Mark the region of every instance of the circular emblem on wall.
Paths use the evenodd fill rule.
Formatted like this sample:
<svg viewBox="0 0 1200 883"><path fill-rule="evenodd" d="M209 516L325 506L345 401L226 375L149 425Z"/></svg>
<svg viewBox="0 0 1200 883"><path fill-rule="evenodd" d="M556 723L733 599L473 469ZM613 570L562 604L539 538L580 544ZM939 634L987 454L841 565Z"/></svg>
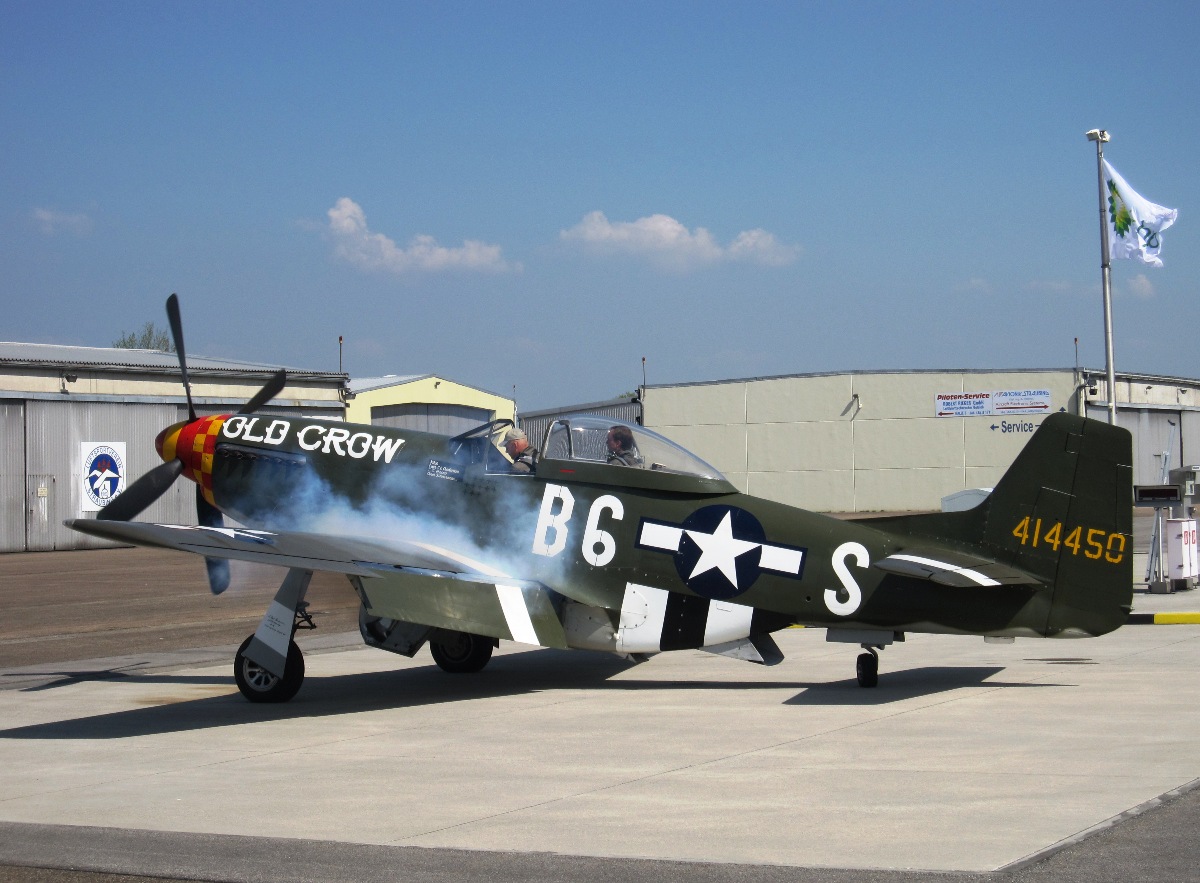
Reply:
<svg viewBox="0 0 1200 883"><path fill-rule="evenodd" d="M86 452L83 459L84 493L87 499L94 505L103 508L124 489L124 465L122 455L110 445L97 445Z"/></svg>

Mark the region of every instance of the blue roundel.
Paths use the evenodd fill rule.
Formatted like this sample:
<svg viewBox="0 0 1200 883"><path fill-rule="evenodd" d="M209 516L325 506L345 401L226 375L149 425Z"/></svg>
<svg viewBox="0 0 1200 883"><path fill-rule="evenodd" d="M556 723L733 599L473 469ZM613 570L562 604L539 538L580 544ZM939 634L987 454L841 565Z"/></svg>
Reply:
<svg viewBox="0 0 1200 883"><path fill-rule="evenodd" d="M716 600L730 599L747 591L758 578L762 546L766 538L762 525L751 513L734 507L715 505L696 510L681 525L683 532L674 563L678 574L690 590L700 596Z"/></svg>

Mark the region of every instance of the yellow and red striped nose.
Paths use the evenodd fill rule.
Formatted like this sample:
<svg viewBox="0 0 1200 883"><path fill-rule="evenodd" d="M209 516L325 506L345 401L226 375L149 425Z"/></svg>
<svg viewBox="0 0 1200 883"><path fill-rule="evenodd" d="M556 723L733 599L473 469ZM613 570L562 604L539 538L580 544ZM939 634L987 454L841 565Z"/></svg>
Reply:
<svg viewBox="0 0 1200 883"><path fill-rule="evenodd" d="M157 453L165 463L175 459L178 440L181 431L188 423L181 422L165 428L157 435L154 443Z"/></svg>
<svg viewBox="0 0 1200 883"><path fill-rule="evenodd" d="M199 485L207 501L215 505L212 493L212 471L215 448L221 427L229 414L198 418L194 421L175 424L163 430L155 439L155 446L161 458L168 462L178 458L184 465L184 475Z"/></svg>

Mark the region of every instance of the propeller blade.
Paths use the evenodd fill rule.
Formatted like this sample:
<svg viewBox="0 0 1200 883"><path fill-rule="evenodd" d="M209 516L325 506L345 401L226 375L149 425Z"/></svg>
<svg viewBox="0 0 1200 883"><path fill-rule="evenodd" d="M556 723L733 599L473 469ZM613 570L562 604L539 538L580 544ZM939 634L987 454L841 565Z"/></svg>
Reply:
<svg viewBox="0 0 1200 883"><path fill-rule="evenodd" d="M241 414L251 414L275 397L286 386L286 370L280 369L267 382L237 413Z"/></svg>
<svg viewBox="0 0 1200 883"><path fill-rule="evenodd" d="M230 582L230 566L228 560L224 559L206 557L205 560L210 590L214 595L221 594L228 586ZM206 527L221 528L225 526L222 512L207 501L199 485L196 490L196 505L199 524Z"/></svg>
<svg viewBox="0 0 1200 883"><path fill-rule="evenodd" d="M224 527L223 513L206 500L199 485L196 489L196 502L198 521L200 525L207 527L220 528Z"/></svg>
<svg viewBox="0 0 1200 883"><path fill-rule="evenodd" d="M127 488L97 514L98 520L130 521L165 493L184 469L184 464L176 459L159 465L143 475Z"/></svg>
<svg viewBox="0 0 1200 883"><path fill-rule="evenodd" d="M205 557L205 562L210 590L215 595L221 594L228 588L231 578L229 560Z"/></svg>
<svg viewBox="0 0 1200 883"><path fill-rule="evenodd" d="M182 379L189 410L189 417L193 422L197 416L193 403L187 368L181 317L177 294L172 293L167 300L166 307L172 336L180 366Z"/></svg>

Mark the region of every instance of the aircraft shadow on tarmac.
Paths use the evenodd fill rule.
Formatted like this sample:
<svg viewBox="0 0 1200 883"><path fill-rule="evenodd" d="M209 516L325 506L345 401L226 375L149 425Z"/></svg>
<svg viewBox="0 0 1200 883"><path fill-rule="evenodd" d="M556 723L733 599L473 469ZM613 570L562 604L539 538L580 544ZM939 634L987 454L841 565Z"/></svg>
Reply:
<svg viewBox="0 0 1200 883"><path fill-rule="evenodd" d="M36 692L71 686L81 683L99 682L108 683L131 680L139 684L156 683L177 685L184 684L204 684L208 685L225 684L229 678L212 676L184 676L167 673L138 672L136 667L98 670L27 672L21 672L19 676L22 680L47 678L51 680L19 688L19 692Z"/></svg>
<svg viewBox="0 0 1200 883"><path fill-rule="evenodd" d="M888 673L877 689L862 690L853 679L829 683L810 682L690 680L614 677L633 670L634 664L606 654L544 649L539 651L495 657L484 672L472 675L448 675L433 665L399 670L324 677L310 675L296 698L285 704L251 704L235 693L191 699L187 690L159 698L153 705L117 712L0 730L0 739L106 739L197 730L281 720L321 717L529 694L554 690L610 691L667 690L799 690L798 694L784 701L787 705L877 705L969 687L1004 688L1057 685L987 681L1002 667L920 668ZM75 684L92 681L134 685L147 683L184 687L232 684L232 678L175 676L165 673L108 672L63 672Z"/></svg>
<svg viewBox="0 0 1200 883"><path fill-rule="evenodd" d="M960 667L921 667L891 672L881 673L878 688L861 690L854 679L808 685L808 689L785 701L785 705L835 706L877 706L967 688L1000 688L1061 687L1070 685L1042 682L1011 682L988 680L1005 670L999 666L984 666Z"/></svg>

